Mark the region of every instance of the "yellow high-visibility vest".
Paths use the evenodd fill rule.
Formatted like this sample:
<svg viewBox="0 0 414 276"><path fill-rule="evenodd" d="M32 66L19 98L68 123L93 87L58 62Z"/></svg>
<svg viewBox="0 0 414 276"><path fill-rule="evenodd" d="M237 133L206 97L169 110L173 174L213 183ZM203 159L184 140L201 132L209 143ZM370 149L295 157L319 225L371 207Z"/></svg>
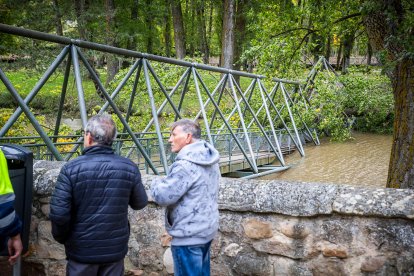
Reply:
<svg viewBox="0 0 414 276"><path fill-rule="evenodd" d="M12 185L10 181L8 170L7 161L4 154L0 147L0 195L9 194L9 193L13 193L13 189Z"/></svg>

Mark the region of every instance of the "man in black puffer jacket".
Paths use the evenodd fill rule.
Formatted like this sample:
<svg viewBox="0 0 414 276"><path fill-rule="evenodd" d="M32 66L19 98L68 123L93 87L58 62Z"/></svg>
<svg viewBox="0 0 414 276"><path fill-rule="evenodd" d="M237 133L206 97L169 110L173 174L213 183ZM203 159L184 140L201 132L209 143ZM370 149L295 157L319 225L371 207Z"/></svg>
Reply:
<svg viewBox="0 0 414 276"><path fill-rule="evenodd" d="M68 261L67 266L67 275L124 275L124 258L128 250L129 229L128 214L128 204L133 209L137 210L145 207L148 201L138 168L131 160L114 154L112 143L116 136L116 125L110 116L106 114L92 117L88 122L85 130L83 155L69 162L63 166L57 180L56 186L50 202L50 215L53 237L60 243L64 244Z"/></svg>

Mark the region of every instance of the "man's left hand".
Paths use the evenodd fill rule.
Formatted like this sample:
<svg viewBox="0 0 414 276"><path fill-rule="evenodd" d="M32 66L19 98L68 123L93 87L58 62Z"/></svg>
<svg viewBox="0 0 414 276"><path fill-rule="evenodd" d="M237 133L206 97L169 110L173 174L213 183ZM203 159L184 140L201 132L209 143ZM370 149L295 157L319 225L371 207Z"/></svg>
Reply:
<svg viewBox="0 0 414 276"><path fill-rule="evenodd" d="M20 236L20 234L10 238L8 242L8 246L9 256L10 256L8 260L10 264L10 265L14 265L21 254L23 250L23 247L22 242Z"/></svg>

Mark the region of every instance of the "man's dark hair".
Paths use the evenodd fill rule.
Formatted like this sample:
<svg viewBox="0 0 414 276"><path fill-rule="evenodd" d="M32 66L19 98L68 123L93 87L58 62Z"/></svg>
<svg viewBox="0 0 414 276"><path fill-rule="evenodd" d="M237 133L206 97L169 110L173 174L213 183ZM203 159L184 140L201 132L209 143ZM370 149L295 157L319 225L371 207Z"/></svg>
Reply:
<svg viewBox="0 0 414 276"><path fill-rule="evenodd" d="M96 115L90 118L85 128L85 133L88 132L91 134L92 140L96 143L100 145L112 146L113 141L116 137L117 133L115 122L114 122L109 114L103 114L101 115Z"/></svg>
<svg viewBox="0 0 414 276"><path fill-rule="evenodd" d="M190 119L182 119L175 122L171 125L171 131L173 131L176 127L180 126L185 133L191 133L193 138L196 139L200 139L201 137L201 130L200 126L197 122Z"/></svg>

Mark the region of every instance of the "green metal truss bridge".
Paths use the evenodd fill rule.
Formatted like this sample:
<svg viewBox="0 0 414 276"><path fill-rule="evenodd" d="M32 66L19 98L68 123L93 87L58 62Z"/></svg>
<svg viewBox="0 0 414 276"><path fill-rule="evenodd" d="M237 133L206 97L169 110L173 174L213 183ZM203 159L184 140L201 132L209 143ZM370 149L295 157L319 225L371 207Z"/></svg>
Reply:
<svg viewBox="0 0 414 276"><path fill-rule="evenodd" d="M305 157L304 143L310 142L319 146L318 135L314 129L310 129L305 122L300 111L311 107L311 101L314 91L313 82L318 71L324 69L334 71L323 57L315 64L304 83L296 81L274 78L265 82L264 76L139 52L50 34L8 25L0 24L0 32L33 40L61 45L61 50L26 97L22 97L17 84L13 84L7 76L0 62L0 78L6 89L17 103L18 107L4 125L0 126L0 143L18 143L32 150L36 159L66 161L79 155L83 146L83 137L79 131L72 135L62 135L61 127L66 105L77 106L82 126L86 125L89 115L107 112L112 114L121 126L114 147L118 154L128 157L137 163L141 170L149 174L165 174L175 157L168 145L168 125L177 120L185 117L199 121L203 131L203 138L212 144L219 150L221 157L221 168L223 175L250 178L281 171L289 168L284 159L284 155L297 151ZM52 130L45 129L31 109L30 104L51 77L59 74L63 76L62 84L59 88L59 103ZM111 55L128 60L130 67L121 78L109 88L104 86L90 60L90 52ZM9 137L7 133L23 113L39 135L31 137ZM96 100L100 103L92 112L85 99L84 83L89 78L95 85ZM132 122L132 115L150 111L150 115L148 121ZM175 76L167 79L160 77L166 71Z"/></svg>

